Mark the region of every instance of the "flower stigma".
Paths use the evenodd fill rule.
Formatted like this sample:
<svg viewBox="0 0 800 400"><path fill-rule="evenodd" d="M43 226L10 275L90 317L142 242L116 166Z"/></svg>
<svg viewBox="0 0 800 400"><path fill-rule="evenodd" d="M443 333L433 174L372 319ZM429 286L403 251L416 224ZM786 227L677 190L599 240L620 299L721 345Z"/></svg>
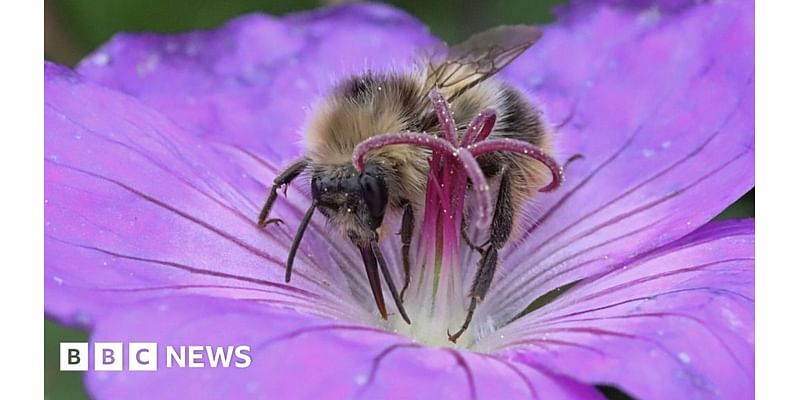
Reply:
<svg viewBox="0 0 800 400"><path fill-rule="evenodd" d="M404 306L414 322L410 325L398 318L390 318L388 329L428 345L470 348L479 336L476 332L490 332L497 329L488 317L473 319L471 326L456 341L450 334L460 328L468 316L470 302L477 301L479 311L481 299L473 297L470 286L465 285L477 269L476 252L469 247L462 248L462 223L469 224L472 219L479 230L486 231L492 222L493 206L490 186L477 161L481 155L499 151L519 153L543 163L552 173L552 181L538 191L547 192L557 189L563 181L563 168L541 149L527 142L506 138L499 139L489 138L497 119L496 112L490 109L483 110L469 124L460 137L452 112L446 100L435 88L429 95L442 132L441 137L423 133L408 132L377 135L362 142L354 149L353 162L358 171L363 171L365 153L389 145L405 144L424 147L431 151L423 216L413 247L417 251L411 261L410 284L404 298ZM467 202L474 198L474 204Z"/></svg>

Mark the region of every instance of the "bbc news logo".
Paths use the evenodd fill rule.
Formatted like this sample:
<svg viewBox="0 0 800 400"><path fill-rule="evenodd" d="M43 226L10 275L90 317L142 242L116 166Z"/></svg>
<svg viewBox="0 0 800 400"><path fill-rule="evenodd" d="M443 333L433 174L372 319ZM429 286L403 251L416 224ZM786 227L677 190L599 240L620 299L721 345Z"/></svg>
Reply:
<svg viewBox="0 0 800 400"><path fill-rule="evenodd" d="M89 351L89 344L84 342L72 342L70 343L60 343L60 371L88 371L91 363L93 370L98 371L156 371L161 367L172 368L245 368L251 365L250 347L245 345L235 346L166 346L162 348L163 359L159 357L159 347L157 343L149 342L129 342L126 347L122 342L94 342L91 355Z"/></svg>

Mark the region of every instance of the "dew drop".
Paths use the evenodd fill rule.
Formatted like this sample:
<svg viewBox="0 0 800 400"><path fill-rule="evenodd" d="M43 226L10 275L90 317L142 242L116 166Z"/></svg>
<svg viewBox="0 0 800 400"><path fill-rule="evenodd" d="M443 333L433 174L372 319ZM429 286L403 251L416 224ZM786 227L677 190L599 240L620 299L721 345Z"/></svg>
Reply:
<svg viewBox="0 0 800 400"><path fill-rule="evenodd" d="M367 381L367 377L363 374L358 374L360 375L356 375L355 379L355 383L360 386L364 385Z"/></svg>
<svg viewBox="0 0 800 400"><path fill-rule="evenodd" d="M107 53L103 52L99 52L92 57L92 61L94 65L102 67L103 66L107 66L110 61L110 57Z"/></svg>
<svg viewBox="0 0 800 400"><path fill-rule="evenodd" d="M691 361L691 357L685 352L681 352L677 354L677 356L682 363L689 364Z"/></svg>
<svg viewBox="0 0 800 400"><path fill-rule="evenodd" d="M142 77L150 73L155 70L158 65L160 60L160 56L156 53L153 53L148 56L146 60L137 64L136 68L136 72L139 77Z"/></svg>
<svg viewBox="0 0 800 400"><path fill-rule="evenodd" d="M53 280L59 285L61 285L63 284L63 280L62 278L57 276L53 276Z"/></svg>

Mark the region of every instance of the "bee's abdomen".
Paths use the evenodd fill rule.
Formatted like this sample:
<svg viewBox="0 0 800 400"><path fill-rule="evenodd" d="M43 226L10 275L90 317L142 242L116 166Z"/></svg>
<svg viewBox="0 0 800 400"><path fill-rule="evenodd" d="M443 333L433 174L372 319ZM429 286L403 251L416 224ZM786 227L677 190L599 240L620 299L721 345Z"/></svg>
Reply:
<svg viewBox="0 0 800 400"><path fill-rule="evenodd" d="M523 98L519 91L504 83L502 92L503 92L502 100L504 112L500 115L493 135L502 136L525 141L540 147L544 147L546 138L546 128L539 109Z"/></svg>

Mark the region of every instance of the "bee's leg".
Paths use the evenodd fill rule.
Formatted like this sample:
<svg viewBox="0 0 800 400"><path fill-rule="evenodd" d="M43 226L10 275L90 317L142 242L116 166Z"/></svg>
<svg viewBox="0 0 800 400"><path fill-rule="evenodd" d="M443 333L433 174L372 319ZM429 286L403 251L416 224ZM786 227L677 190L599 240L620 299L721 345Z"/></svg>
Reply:
<svg viewBox="0 0 800 400"><path fill-rule="evenodd" d="M285 282L289 283L291 278L294 260L301 241L317 206L313 201L311 205L304 215L303 219L301 221L292 243L288 254L285 275Z"/></svg>
<svg viewBox="0 0 800 400"><path fill-rule="evenodd" d="M511 234L514 210L511 194L511 178L507 168L503 167L494 214L490 229L490 237L489 244L482 254L477 271L470 290L470 303L465 320L460 329L454 335L448 332L449 340L455 343L458 339L468 328L478 303L484 299L491 285L498 263L498 250L502 249Z"/></svg>
<svg viewBox="0 0 800 400"><path fill-rule="evenodd" d="M287 185L299 175L308 165L308 159L302 158L289 166L273 180L273 185L258 217L258 225L262 227L274 222L277 223L282 222L279 218L271 219L267 219L271 209L277 197L278 190L282 185Z"/></svg>
<svg viewBox="0 0 800 400"><path fill-rule="evenodd" d="M467 231L467 224L465 219L462 219L461 231L461 235L463 239L467 245L472 250L477 252L482 255L484 255L484 248L488 243L484 244L484 246L480 246L476 244L471 240Z"/></svg>
<svg viewBox="0 0 800 400"><path fill-rule="evenodd" d="M402 254L404 277L404 283L400 295L401 302L403 301L405 293L410 283L410 246L412 238L414 223L413 207L411 203L406 200L403 201L404 212L402 217L402 221L400 233L402 245Z"/></svg>

